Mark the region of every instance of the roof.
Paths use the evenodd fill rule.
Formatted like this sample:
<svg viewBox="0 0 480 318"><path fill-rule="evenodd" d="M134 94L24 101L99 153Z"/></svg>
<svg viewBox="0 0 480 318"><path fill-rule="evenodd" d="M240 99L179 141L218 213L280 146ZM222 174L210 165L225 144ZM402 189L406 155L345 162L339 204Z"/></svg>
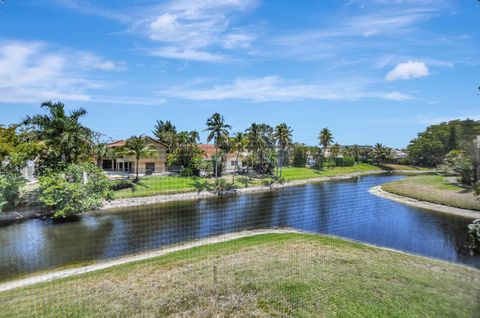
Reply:
<svg viewBox="0 0 480 318"><path fill-rule="evenodd" d="M209 160L211 160L215 153L216 152L215 145L209 144L198 144L198 148L204 152L204 159ZM226 155L227 159L229 159L236 156L236 154L232 152L231 152Z"/></svg>
<svg viewBox="0 0 480 318"><path fill-rule="evenodd" d="M107 147L115 148L117 147L121 147L125 146L126 142L126 140L118 140L107 144ZM158 143L166 147L166 144L158 140L148 136L145 136L145 138L153 142Z"/></svg>

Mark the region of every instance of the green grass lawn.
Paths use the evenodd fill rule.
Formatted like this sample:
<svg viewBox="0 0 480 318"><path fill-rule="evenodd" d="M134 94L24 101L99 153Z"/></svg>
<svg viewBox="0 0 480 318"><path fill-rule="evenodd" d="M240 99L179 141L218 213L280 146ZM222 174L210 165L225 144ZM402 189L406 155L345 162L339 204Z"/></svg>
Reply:
<svg viewBox="0 0 480 318"><path fill-rule="evenodd" d="M445 177L436 175L426 175L422 176L414 176L401 180L387 183L382 185L382 189L388 192L421 200L450 206L474 210L480 210L480 200L473 195L473 191L460 187L448 181Z"/></svg>
<svg viewBox="0 0 480 318"><path fill-rule="evenodd" d="M176 316L186 317L354 317L475 317L478 313L478 300L480 296L480 271L346 241L307 234L266 234L184 250L149 260L119 266L108 269L0 293L1 317L152 317Z"/></svg>
<svg viewBox="0 0 480 318"><path fill-rule="evenodd" d="M143 177L139 183L135 185L133 189L126 189L115 192L115 198L121 198L150 196L162 194L182 193L186 192L203 191L211 189L215 181L213 178L190 177L170 176L151 176L149 177ZM334 176L358 172L364 172L381 169L375 166L362 163L352 167L337 167L323 170L319 170L308 168L303 168L287 167L283 169L283 175L287 181L291 181L298 180L315 178L325 176ZM249 178L242 176L236 176L236 185L241 188L261 185L263 181L271 179L270 177L260 178ZM232 176L230 175L224 177L228 182L232 182Z"/></svg>
<svg viewBox="0 0 480 318"><path fill-rule="evenodd" d="M433 169L431 168L421 167L404 165L398 164L388 164L384 165L394 170L413 171L430 171Z"/></svg>

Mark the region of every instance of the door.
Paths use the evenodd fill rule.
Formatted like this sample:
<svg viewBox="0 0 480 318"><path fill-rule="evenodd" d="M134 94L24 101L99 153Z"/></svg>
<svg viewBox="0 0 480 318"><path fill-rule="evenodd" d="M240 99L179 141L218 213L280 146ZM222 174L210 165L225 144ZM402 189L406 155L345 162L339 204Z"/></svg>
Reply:
<svg viewBox="0 0 480 318"><path fill-rule="evenodd" d="M146 175L150 175L154 173L155 171L155 163L146 163L145 172Z"/></svg>

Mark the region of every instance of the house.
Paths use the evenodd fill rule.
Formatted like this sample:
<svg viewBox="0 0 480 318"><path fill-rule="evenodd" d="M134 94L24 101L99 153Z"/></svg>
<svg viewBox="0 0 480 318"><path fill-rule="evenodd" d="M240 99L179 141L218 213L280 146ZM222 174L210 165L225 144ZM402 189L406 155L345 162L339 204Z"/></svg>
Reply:
<svg viewBox="0 0 480 318"><path fill-rule="evenodd" d="M157 151L151 156L145 157L141 157L138 164L138 173L146 175L164 173L167 171L167 166L166 162L167 154L167 146L161 142L153 138L146 136L147 144L152 145ZM104 158L100 163L103 170L107 172L132 173L136 173L136 159L134 155L128 155L117 153L114 158ZM118 152L125 146L127 140L120 140L107 144L108 147Z"/></svg>
<svg viewBox="0 0 480 318"><path fill-rule="evenodd" d="M408 154L404 151L399 149L393 149L393 155L394 159L398 160L403 159L404 159L408 158Z"/></svg>
<svg viewBox="0 0 480 318"><path fill-rule="evenodd" d="M237 167L237 152L230 152L224 156L224 166L223 173L233 173ZM215 155L216 151L215 146L210 144L198 144L198 148L203 151L204 160L211 161ZM248 155L245 153L241 153L238 159L238 169L242 171L242 168L246 167L246 162L245 157Z"/></svg>

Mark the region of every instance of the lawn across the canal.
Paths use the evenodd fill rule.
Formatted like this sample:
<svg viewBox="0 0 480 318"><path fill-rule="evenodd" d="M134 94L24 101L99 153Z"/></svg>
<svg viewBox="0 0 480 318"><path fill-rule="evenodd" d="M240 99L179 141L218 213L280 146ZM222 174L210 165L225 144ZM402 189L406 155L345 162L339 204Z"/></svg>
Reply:
<svg viewBox="0 0 480 318"><path fill-rule="evenodd" d="M144 177L131 189L126 189L115 192L115 198L121 198L151 196L162 194L166 194L181 193L207 190L211 189L215 181L213 178L190 177L172 176L151 176L149 177ZM283 169L283 175L286 181L291 181L316 178L321 177L330 177L344 175L354 173L381 170L379 167L369 164L362 163L351 167L338 167L321 170L310 168L303 168L287 167ZM235 184L240 188L262 185L264 181L271 180L271 177L259 178L249 178L242 176L235 176ZM228 182L232 182L232 175L224 177Z"/></svg>
<svg viewBox="0 0 480 318"><path fill-rule="evenodd" d="M108 269L0 293L1 317L51 317L54 313L64 317L153 317L166 316L205 317L218 316L241 317L260 316L319 317L474 317L478 312L478 300L480 296L480 271L424 258L337 239L308 234L289 233L285 234L263 234L189 249L147 260L118 266Z"/></svg>
<svg viewBox="0 0 480 318"><path fill-rule="evenodd" d="M480 211L480 201L478 197L475 197L472 190L464 188L452 183L452 178L447 178L437 175L422 175L409 177L402 180L390 182L382 185L381 188L385 191L395 194L420 200L448 206Z"/></svg>

